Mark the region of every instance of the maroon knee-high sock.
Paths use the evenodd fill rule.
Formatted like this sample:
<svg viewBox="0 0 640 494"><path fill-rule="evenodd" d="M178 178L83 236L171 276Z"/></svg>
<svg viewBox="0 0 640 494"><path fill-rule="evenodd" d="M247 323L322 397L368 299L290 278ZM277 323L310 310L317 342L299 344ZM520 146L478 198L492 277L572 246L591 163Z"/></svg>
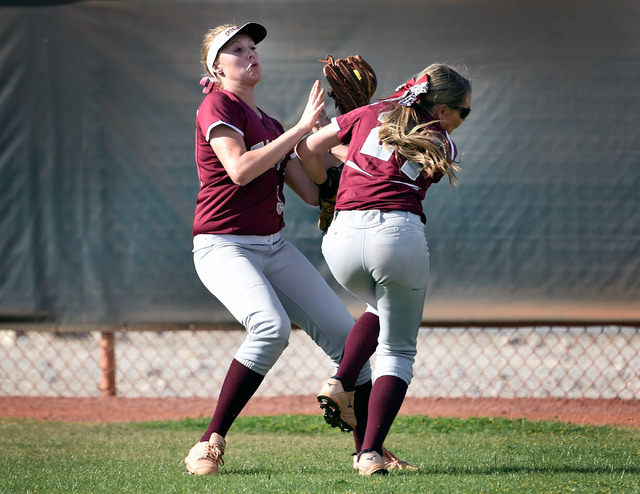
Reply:
<svg viewBox="0 0 640 494"><path fill-rule="evenodd" d="M368 407L372 386L372 381L367 381L367 382L355 387L354 402L354 412L357 420L357 424L353 433L356 452L360 452L364 440L367 423L368 413Z"/></svg>
<svg viewBox="0 0 640 494"><path fill-rule="evenodd" d="M353 390L357 381L358 376L363 366L366 362L374 353L378 343L378 338L380 329L378 316L369 312L365 312L356 322L352 328L347 338L343 355L337 371L336 376L341 380L343 385L346 390Z"/></svg>
<svg viewBox="0 0 640 494"><path fill-rule="evenodd" d="M211 436L214 432L219 434L225 437L229 429L237 417L249 400L254 394L265 377L250 369L233 358L230 366L222 386L216 408L210 423L206 431L202 436L201 441L208 441Z"/></svg>
<svg viewBox="0 0 640 494"><path fill-rule="evenodd" d="M374 450L383 455L383 443L402 404L405 397L408 386L406 382L401 379L394 376L382 376L377 378L373 386L369 402L368 415L368 421L364 439L361 451Z"/></svg>

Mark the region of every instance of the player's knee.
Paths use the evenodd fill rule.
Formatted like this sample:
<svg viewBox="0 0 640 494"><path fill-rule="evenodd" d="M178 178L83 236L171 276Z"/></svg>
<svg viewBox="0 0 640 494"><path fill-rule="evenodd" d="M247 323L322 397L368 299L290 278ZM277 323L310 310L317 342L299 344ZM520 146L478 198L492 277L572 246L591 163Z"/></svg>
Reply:
<svg viewBox="0 0 640 494"><path fill-rule="evenodd" d="M239 350L237 356L238 360L243 361L251 362L255 371L265 376L278 360L290 342L286 332L279 332L255 334L250 334L245 341Z"/></svg>
<svg viewBox="0 0 640 494"><path fill-rule="evenodd" d="M272 352L281 353L288 345L291 333L291 323L288 317L280 317L278 318L272 318L268 321L263 321L252 328L250 332L250 339L266 348L270 348Z"/></svg>

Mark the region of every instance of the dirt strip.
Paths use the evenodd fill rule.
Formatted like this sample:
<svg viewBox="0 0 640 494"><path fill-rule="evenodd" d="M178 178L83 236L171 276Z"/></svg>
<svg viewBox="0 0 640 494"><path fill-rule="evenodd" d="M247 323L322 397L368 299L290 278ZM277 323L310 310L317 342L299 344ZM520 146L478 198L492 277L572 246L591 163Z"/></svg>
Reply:
<svg viewBox="0 0 640 494"><path fill-rule="evenodd" d="M552 398L548 399L452 398L407 398L399 413L410 415L426 415L432 417L502 417L514 419L521 418L582 424L600 425L604 424L640 427L640 400L608 400ZM30 418L49 421L80 422L113 422L167 420L177 420L187 418L210 417L215 407L215 400L187 398L126 398L110 397L88 398L22 397L1 396L0 401L0 416ZM242 415L320 414L314 395L303 396L255 397L249 402Z"/></svg>

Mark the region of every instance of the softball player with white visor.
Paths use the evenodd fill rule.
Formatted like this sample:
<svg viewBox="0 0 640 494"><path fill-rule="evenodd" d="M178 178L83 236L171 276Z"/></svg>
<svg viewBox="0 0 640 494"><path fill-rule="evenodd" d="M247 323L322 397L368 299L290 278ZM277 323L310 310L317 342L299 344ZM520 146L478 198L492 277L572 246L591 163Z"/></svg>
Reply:
<svg viewBox="0 0 640 494"><path fill-rule="evenodd" d="M258 23L249 23L242 26L224 25L210 31L204 40L201 60L207 75L201 82L206 93L196 115L196 160L199 183L193 226L193 251L195 268L203 284L247 330L246 339L235 354L221 389L216 408L208 428L184 460L188 471L195 474L216 474L223 461L226 433L289 343L292 323L303 329L328 356L336 369L354 320L342 302L310 262L290 243L280 236L284 223L285 197L283 191L285 183L308 204L318 206L318 189L292 155L293 146L311 130L323 108L323 91L318 80L313 86L301 119L292 129L285 131L280 123L263 112L256 104L254 89L262 77L262 66L256 46L266 35L266 29ZM371 368L366 364L359 374L356 385L371 385ZM291 385L295 393L305 393L304 384L293 379Z"/></svg>

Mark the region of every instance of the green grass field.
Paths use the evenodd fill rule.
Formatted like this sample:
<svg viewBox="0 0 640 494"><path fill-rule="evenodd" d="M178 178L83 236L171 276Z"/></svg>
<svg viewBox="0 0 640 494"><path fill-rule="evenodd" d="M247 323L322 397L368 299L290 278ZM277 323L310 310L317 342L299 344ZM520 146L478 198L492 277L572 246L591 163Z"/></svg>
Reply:
<svg viewBox="0 0 640 494"><path fill-rule="evenodd" d="M0 418L0 488L2 493L257 493L554 493L640 493L640 428L598 427L521 420L493 419L437 419L418 416L398 416L386 445L399 456L420 467L420 472L392 472L389 476L361 477L352 468L352 436L327 427L320 416L280 416L276 417L240 417L227 436L226 464L216 477L189 476L182 462L189 449L199 438L209 419L119 424L77 424L6 418Z"/></svg>

